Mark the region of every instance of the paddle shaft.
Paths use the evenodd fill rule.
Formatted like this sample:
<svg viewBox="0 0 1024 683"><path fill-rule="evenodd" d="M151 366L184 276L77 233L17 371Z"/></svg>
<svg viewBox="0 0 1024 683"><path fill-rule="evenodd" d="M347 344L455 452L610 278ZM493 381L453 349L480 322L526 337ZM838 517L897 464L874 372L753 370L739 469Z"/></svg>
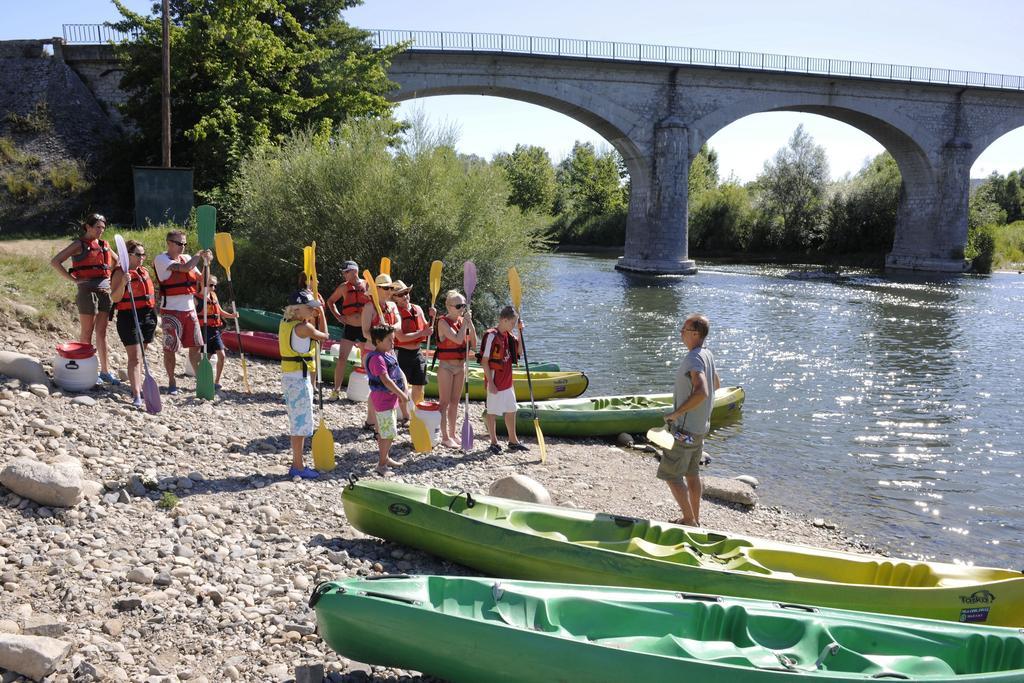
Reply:
<svg viewBox="0 0 1024 683"><path fill-rule="evenodd" d="M521 324L519 330L520 336L520 342L523 348L524 365L525 365L527 374L528 386L532 407L535 414L536 414L536 404L534 398L534 394L532 386L532 380L529 365L525 341L524 329Z"/></svg>
<svg viewBox="0 0 1024 683"><path fill-rule="evenodd" d="M237 311L237 307L231 279L230 268L226 272L229 295L231 299L232 312L235 316L234 320L234 324L238 341L238 351L240 356L243 376L243 382L246 389L247 393L252 393L248 380L246 362L240 332L240 326Z"/></svg>

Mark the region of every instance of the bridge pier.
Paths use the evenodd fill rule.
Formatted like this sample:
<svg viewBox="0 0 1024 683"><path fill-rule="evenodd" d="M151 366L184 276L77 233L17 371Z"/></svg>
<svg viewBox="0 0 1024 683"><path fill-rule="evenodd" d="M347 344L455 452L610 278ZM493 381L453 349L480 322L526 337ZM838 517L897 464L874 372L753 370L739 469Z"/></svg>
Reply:
<svg viewBox="0 0 1024 683"><path fill-rule="evenodd" d="M968 270L971 263L964 258L964 248L967 242L969 181L972 161L971 144L963 139L955 138L944 146L938 155L939 161L930 177L905 176L893 246L886 258L886 270L908 270L957 273Z"/></svg>
<svg viewBox="0 0 1024 683"><path fill-rule="evenodd" d="M692 159L689 153L689 132L684 122L671 116L654 126L654 146L646 177L631 176L631 188L624 255L617 263L616 270L652 274L695 274L697 269L694 261L688 258L688 175Z"/></svg>

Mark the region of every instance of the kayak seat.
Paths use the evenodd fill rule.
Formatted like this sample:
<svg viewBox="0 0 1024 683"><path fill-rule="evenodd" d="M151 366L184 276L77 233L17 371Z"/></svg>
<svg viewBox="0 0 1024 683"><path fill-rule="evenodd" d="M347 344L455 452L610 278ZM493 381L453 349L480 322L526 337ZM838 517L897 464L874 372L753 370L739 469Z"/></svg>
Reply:
<svg viewBox="0 0 1024 683"><path fill-rule="evenodd" d="M686 546L667 546L649 542L641 538L634 537L619 541L578 541L577 544L590 547L595 547L655 559L691 566L700 566L702 563L701 559L693 550Z"/></svg>

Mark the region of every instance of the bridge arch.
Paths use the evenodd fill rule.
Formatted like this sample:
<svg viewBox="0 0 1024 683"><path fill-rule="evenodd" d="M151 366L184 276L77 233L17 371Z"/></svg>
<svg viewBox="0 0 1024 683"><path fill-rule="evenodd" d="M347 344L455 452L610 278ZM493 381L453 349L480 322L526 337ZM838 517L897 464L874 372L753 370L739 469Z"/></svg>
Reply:
<svg viewBox="0 0 1024 683"><path fill-rule="evenodd" d="M478 95L509 99L539 106L565 115L592 129L606 140L621 156L633 182L645 184L648 175L646 162L649 152L630 136L630 132L640 127L627 110L617 117L604 116L586 106L587 93L572 85L560 84L557 94L537 88L510 87L484 83L460 82L442 84L415 86L409 84L389 94L389 99L396 103L434 96L457 95Z"/></svg>

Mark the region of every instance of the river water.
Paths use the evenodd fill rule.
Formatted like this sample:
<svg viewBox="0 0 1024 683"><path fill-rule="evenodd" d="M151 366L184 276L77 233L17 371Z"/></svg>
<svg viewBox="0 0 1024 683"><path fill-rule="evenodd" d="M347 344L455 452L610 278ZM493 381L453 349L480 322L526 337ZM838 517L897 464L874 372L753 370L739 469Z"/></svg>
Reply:
<svg viewBox="0 0 1024 683"><path fill-rule="evenodd" d="M705 449L713 461L706 473L723 476L756 475L762 504L778 505L810 517L823 517L895 554L1024 569L1024 466L1021 395L1024 390L1024 361L1020 360L1024 325L1024 277L1014 274L945 277L897 276L862 273L842 282L786 280L788 268L701 263L695 277L641 277L615 272L613 257L559 254L542 257L537 279L548 288L526 301L527 348L532 358L560 361L564 368L584 369L592 381L587 396L668 391L683 349L678 332L687 311L703 311L713 322L707 345L715 354L723 385L742 385L748 394L740 419L711 433ZM653 478L653 467L646 466L637 475Z"/></svg>

